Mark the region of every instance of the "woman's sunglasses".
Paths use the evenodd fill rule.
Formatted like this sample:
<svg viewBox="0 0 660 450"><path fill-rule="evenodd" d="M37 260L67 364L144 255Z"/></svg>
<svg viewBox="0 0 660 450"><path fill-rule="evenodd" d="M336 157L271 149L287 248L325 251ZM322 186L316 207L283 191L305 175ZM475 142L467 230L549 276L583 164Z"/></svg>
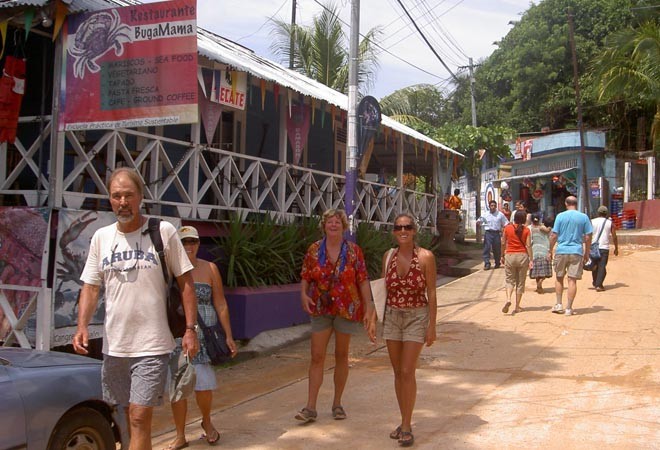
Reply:
<svg viewBox="0 0 660 450"><path fill-rule="evenodd" d="M400 231L404 229L408 231L410 231L414 229L414 225L410 224L405 224L407 225L394 225L393 228L394 231Z"/></svg>

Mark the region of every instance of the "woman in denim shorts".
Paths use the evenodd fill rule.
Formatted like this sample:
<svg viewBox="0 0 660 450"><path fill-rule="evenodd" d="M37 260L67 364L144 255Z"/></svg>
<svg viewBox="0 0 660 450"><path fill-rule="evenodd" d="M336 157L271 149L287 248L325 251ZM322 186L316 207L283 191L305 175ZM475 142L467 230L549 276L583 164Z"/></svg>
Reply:
<svg viewBox="0 0 660 450"><path fill-rule="evenodd" d="M390 438L397 439L401 446L411 446L415 442L411 427L412 415L416 398L416 366L423 345L431 346L436 339L436 320L437 306L435 281L437 276L435 258L432 252L414 245L417 228L414 218L408 214L400 214L394 221L393 234L399 246L384 255L382 275L385 279L387 290L386 307L383 332L394 373L394 385L401 416L401 424L390 434Z"/></svg>
<svg viewBox="0 0 660 450"><path fill-rule="evenodd" d="M324 237L310 246L305 256L301 273L301 300L303 309L311 316L311 355L307 404L294 416L298 420L308 423L317 419L316 402L323 379L324 363L328 343L334 331L335 342L334 396L331 409L332 417L337 420L346 418L346 413L341 402L348 375L348 356L351 335L360 331L363 322L370 337L375 343L376 315L371 293L366 266L362 251L356 244L344 239L344 234L348 227L348 221L344 211L332 209L324 213L319 225Z"/></svg>
<svg viewBox="0 0 660 450"><path fill-rule="evenodd" d="M200 246L200 241L197 229L191 226L184 226L179 229L178 233L187 255L194 267L192 273L198 305L198 312L207 327L215 325L219 320L225 332L227 345L232 353L232 358L236 355L237 347L233 339L228 308L224 294L220 272L215 264L197 257ZM196 374L195 394L196 402L202 415L201 427L204 432L203 437L209 445L215 445L221 437L211 421L211 411L213 391L217 388L215 372L206 351L206 345L201 329L197 331L200 344L200 351L192 360ZM171 403L176 431L176 437L166 449L170 450L179 450L189 446L185 433L187 409L187 399L183 398ZM180 344L181 339L176 339L177 346L174 351L173 356L182 351Z"/></svg>

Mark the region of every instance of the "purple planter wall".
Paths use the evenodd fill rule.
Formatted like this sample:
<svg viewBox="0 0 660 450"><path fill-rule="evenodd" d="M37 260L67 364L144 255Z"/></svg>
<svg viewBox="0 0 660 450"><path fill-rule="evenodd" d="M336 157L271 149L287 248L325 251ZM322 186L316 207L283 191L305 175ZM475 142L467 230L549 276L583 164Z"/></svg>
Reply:
<svg viewBox="0 0 660 450"><path fill-rule="evenodd" d="M300 284L283 285L259 288L225 288L225 295L229 308L233 337L237 339L250 339L263 331L287 327L310 322L309 315L302 310L300 299Z"/></svg>

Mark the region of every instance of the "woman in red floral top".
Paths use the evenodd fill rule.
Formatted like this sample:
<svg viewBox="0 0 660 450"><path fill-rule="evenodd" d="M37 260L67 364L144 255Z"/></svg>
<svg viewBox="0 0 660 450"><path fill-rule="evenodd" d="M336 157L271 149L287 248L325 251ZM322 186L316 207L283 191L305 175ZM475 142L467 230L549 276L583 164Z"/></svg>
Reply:
<svg viewBox="0 0 660 450"><path fill-rule="evenodd" d="M334 331L335 337L334 397L331 411L334 419L345 419L346 415L341 402L348 375L348 356L351 335L357 333L363 322L371 340L375 342L376 318L365 261L360 247L344 239L344 233L348 228L348 221L344 211L332 209L325 212L319 225L324 235L323 239L312 244L307 251L301 273L301 300L303 309L311 316L311 355L307 405L296 414L295 418L305 422L313 421L317 418L316 404L319 391L323 380L324 364L328 343Z"/></svg>
<svg viewBox="0 0 660 450"><path fill-rule="evenodd" d="M401 424L389 434L392 439L397 439L400 446L411 446L414 442L411 426L412 415L416 397L416 366L423 345L431 346L436 339L436 317L437 311L436 288L436 269L435 256L428 250L416 246L414 241L417 230L414 218L408 214L400 214L394 221L393 231L398 247L385 254L383 258L382 275L385 279L387 290L386 308L383 333L394 372L394 385L401 416Z"/></svg>

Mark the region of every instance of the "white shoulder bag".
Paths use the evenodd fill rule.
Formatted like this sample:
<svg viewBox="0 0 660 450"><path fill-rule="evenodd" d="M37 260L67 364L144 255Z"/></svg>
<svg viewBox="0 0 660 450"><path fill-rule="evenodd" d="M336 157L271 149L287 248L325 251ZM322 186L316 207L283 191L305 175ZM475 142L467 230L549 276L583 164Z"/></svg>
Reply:
<svg viewBox="0 0 660 450"><path fill-rule="evenodd" d="M385 305L386 307L387 290L385 280L385 278L381 278L371 281L371 287L372 297L374 301L377 315L377 321L384 321ZM394 252L394 249L389 249L386 261L386 272Z"/></svg>

